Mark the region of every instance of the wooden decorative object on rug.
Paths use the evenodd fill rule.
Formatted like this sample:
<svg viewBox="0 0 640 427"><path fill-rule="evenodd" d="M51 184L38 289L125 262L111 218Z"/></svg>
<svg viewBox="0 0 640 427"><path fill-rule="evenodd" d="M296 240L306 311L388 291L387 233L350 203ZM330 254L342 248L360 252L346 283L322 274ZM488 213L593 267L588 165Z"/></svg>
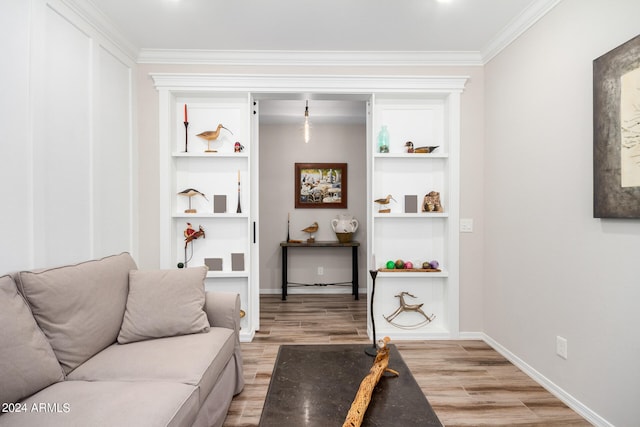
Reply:
<svg viewBox="0 0 640 427"><path fill-rule="evenodd" d="M384 373L389 372L397 376L400 374L396 371L388 368L389 360L389 347L386 345L390 342L390 337L384 337L384 339L379 341L378 348L378 352L371 369L369 373L362 381L342 427L357 427L361 426L365 414L368 406L371 400L372 394L375 387Z"/></svg>

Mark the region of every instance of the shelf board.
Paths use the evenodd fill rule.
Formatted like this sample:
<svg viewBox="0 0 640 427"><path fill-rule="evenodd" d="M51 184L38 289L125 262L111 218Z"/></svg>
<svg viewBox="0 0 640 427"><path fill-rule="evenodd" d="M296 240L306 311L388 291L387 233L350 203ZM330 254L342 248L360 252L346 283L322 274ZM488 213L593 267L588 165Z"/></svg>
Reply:
<svg viewBox="0 0 640 427"><path fill-rule="evenodd" d="M417 159L438 158L447 158L450 156L446 153L375 153L373 157L377 159L386 158L406 158Z"/></svg>
<svg viewBox="0 0 640 427"><path fill-rule="evenodd" d="M449 212L435 213L428 212L414 213L406 213L400 212L382 213L374 212L374 218L446 218L449 216Z"/></svg>
<svg viewBox="0 0 640 427"><path fill-rule="evenodd" d="M171 216L174 218L209 218L226 219L235 219L248 218L248 213L211 213L199 212L194 214L186 213L176 213Z"/></svg>
<svg viewBox="0 0 640 427"><path fill-rule="evenodd" d="M377 277L378 278L391 278L391 277L400 279L413 278L439 278L448 277L449 275L448 271L444 270L438 272L391 272L379 271Z"/></svg>
<svg viewBox="0 0 640 427"><path fill-rule="evenodd" d="M198 152L173 152L171 157L186 158L230 158L228 157L237 158L249 158L248 153L244 152L237 153L235 152L216 152L212 153Z"/></svg>
<svg viewBox="0 0 640 427"><path fill-rule="evenodd" d="M246 271L226 271L208 271L206 277L209 278L248 278L250 272Z"/></svg>

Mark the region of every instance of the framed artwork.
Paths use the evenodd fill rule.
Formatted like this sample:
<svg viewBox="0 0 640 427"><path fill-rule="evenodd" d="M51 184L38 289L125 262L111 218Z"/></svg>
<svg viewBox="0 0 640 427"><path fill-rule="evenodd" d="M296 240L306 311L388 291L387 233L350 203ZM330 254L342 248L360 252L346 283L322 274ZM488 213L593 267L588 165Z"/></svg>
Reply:
<svg viewBox="0 0 640 427"><path fill-rule="evenodd" d="M594 218L640 218L640 35L632 39L598 58L593 61L593 151L594 173Z"/></svg>
<svg viewBox="0 0 640 427"><path fill-rule="evenodd" d="M347 163L295 163L295 176L294 180L295 196L295 208L320 208L343 209L347 208Z"/></svg>

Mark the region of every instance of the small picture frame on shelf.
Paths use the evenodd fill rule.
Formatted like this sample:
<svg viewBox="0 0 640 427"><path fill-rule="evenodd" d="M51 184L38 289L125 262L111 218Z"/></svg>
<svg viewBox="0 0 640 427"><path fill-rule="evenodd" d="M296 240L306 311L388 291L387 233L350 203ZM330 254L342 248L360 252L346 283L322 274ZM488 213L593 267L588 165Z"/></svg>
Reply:
<svg viewBox="0 0 640 427"><path fill-rule="evenodd" d="M226 213L227 211L227 196L225 195L214 195L213 206L213 212L216 213Z"/></svg>
<svg viewBox="0 0 640 427"><path fill-rule="evenodd" d="M209 271L222 271L222 258L205 258L204 261L205 261L205 265L208 267Z"/></svg>
<svg viewBox="0 0 640 427"><path fill-rule="evenodd" d="M405 213L417 213L417 195L405 195L404 207Z"/></svg>
<svg viewBox="0 0 640 427"><path fill-rule="evenodd" d="M232 253L231 255L232 271L244 271L245 267L244 257L244 253Z"/></svg>

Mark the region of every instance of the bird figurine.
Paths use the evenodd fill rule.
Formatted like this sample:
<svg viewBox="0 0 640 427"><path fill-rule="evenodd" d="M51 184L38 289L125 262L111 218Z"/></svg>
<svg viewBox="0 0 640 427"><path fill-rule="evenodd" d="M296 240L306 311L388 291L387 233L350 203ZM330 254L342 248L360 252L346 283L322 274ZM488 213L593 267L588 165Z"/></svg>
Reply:
<svg viewBox="0 0 640 427"><path fill-rule="evenodd" d="M374 202L379 204L379 208L378 213L388 213L392 210L386 206L391 202L392 199L395 203L396 201L390 193L386 198L382 198L374 200Z"/></svg>
<svg viewBox="0 0 640 427"><path fill-rule="evenodd" d="M232 132L221 124L220 123L215 131L205 131L195 136L197 136L206 140L208 144L206 149L205 152L217 152L216 150L212 150L210 147L210 143L212 140L216 140L219 136L222 128L228 131L233 135L233 132Z"/></svg>
<svg viewBox="0 0 640 427"><path fill-rule="evenodd" d="M412 141L408 141L405 143L406 151L408 153L414 153L414 147Z"/></svg>
<svg viewBox="0 0 640 427"><path fill-rule="evenodd" d="M185 213L197 213L197 210L192 208L191 205L191 198L196 195L199 195L203 197L208 201L208 199L205 194L195 189L191 188L188 188L178 193L178 195L185 196L189 197L189 208L185 210Z"/></svg>
<svg viewBox="0 0 640 427"><path fill-rule="evenodd" d="M418 147L414 149L414 152L417 153L431 153L436 150L439 146L421 146L423 147Z"/></svg>
<svg viewBox="0 0 640 427"><path fill-rule="evenodd" d="M317 232L319 226L317 222L314 222L313 224L301 230L302 231L308 233L309 233L309 238L307 239L307 243L314 243L315 241L315 237L314 239L313 233Z"/></svg>

